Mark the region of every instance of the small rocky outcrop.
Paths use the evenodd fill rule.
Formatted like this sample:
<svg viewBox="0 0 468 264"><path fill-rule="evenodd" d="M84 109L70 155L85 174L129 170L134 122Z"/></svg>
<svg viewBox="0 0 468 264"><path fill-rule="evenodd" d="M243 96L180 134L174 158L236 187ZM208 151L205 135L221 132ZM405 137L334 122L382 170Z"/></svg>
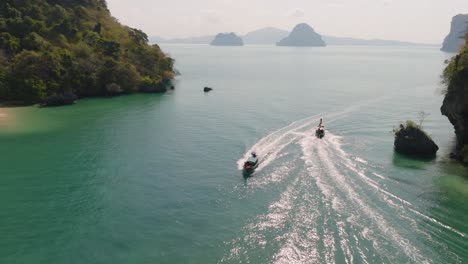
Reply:
<svg viewBox="0 0 468 264"><path fill-rule="evenodd" d="M400 124L399 128L394 129L395 140L394 143L395 151L399 153L420 156L426 157L435 155L439 148L435 143L419 126L415 124L411 121L407 121L406 124Z"/></svg>
<svg viewBox="0 0 468 264"><path fill-rule="evenodd" d="M244 44L242 38L241 38L234 33L232 32L230 33L220 33L216 35L214 40L210 43L210 45L215 46L243 46Z"/></svg>
<svg viewBox="0 0 468 264"><path fill-rule="evenodd" d="M204 93L212 91L213 89L209 87L204 87L204 90L202 91L206 92Z"/></svg>
<svg viewBox="0 0 468 264"><path fill-rule="evenodd" d="M441 50L447 52L459 52L465 43L464 38L468 31L468 14L463 15L462 13L458 15L454 16L451 23L451 27L450 32L444 41Z"/></svg>
<svg viewBox="0 0 468 264"><path fill-rule="evenodd" d="M48 97L43 101L42 106L47 107L53 107L57 106L70 105L75 103L75 102L78 98L75 94L71 93L63 93L65 94L60 94L52 95Z"/></svg>
<svg viewBox="0 0 468 264"><path fill-rule="evenodd" d="M287 46L310 47L322 47L327 45L322 39L321 35L315 32L313 28L307 24L303 23L295 26L295 27L288 37L283 39L277 43L277 46Z"/></svg>

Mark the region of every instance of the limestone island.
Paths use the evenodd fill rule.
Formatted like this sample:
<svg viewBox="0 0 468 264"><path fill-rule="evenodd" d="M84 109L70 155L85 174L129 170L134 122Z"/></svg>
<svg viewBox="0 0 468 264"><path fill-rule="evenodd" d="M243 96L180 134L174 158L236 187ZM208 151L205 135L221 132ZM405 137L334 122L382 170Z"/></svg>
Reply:
<svg viewBox="0 0 468 264"><path fill-rule="evenodd" d="M214 39L210 44L210 45L215 46L243 46L244 44L242 38L241 38L234 33L232 32L230 33L220 33L216 35Z"/></svg>
<svg viewBox="0 0 468 264"><path fill-rule="evenodd" d="M465 44L461 51L448 62L448 64L443 73L443 81L447 87L444 100L441 109L442 114L448 117L449 121L453 124L457 140L457 145L455 150L451 157L468 164L468 36L467 34Z"/></svg>
<svg viewBox="0 0 468 264"><path fill-rule="evenodd" d="M120 24L111 14L105 0L67 1L53 1L45 0L25 1L1 0L0 5L0 103L6 105L23 105L40 104L44 106L55 106L72 104L77 98L111 96L140 92L163 92L172 87L171 81L174 75L174 60L168 56L156 45L149 45L147 36L143 31Z"/></svg>
<svg viewBox="0 0 468 264"><path fill-rule="evenodd" d="M465 35L468 31L468 14L462 15L464 14L460 14L453 17L452 19L450 32L444 41L441 50L442 51L455 53L460 51L464 44L465 43L464 38Z"/></svg>
<svg viewBox="0 0 468 264"><path fill-rule="evenodd" d="M293 30L288 37L284 38L276 44L279 46L287 46L308 47L322 47L326 46L326 44L318 33L316 33L312 27L305 23L302 23L295 26Z"/></svg>

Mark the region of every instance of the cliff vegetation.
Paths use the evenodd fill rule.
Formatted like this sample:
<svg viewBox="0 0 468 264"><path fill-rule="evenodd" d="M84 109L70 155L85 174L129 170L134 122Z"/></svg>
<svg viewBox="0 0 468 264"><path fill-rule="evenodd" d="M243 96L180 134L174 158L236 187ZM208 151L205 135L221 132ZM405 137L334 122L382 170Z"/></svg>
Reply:
<svg viewBox="0 0 468 264"><path fill-rule="evenodd" d="M148 36L140 30L122 25L110 13L104 0L1 0L0 5L0 101L14 102L18 104L28 104L44 102L50 97L73 94L80 97L103 96L137 92L143 86L161 84L173 76L173 59L165 55L157 45L152 46L148 45Z"/></svg>
<svg viewBox="0 0 468 264"><path fill-rule="evenodd" d="M457 149L453 156L468 163L468 83L468 37L466 37L464 46L459 53L447 62L447 65L442 75L443 81L447 88L445 92L445 96L441 110L442 114L448 117L448 118L454 127L457 138Z"/></svg>

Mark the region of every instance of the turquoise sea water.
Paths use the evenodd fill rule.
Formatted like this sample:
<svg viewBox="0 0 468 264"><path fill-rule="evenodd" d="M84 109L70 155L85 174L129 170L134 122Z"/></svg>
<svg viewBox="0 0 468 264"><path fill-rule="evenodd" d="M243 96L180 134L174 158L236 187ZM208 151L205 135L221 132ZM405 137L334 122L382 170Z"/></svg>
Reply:
<svg viewBox="0 0 468 264"><path fill-rule="evenodd" d="M439 110L442 100L439 76L444 66L443 61L451 56L434 48L398 47L351 47L297 48L258 46L232 47L212 47L201 45L163 45L163 49L173 56L180 71L175 91L162 95L136 95L107 99L85 99L73 106L57 108L0 108L0 263L464 263L468 262L468 174L466 169L446 159L454 144L453 128ZM429 161L411 159L394 153L391 131L401 120L416 119L419 111L430 113L422 125L440 146L437 158ZM238 167L252 149L260 155L261 163L253 176L245 179ZM327 133L324 139L318 140L312 135L320 117L324 117ZM203 86L214 87L211 93L202 93Z"/></svg>

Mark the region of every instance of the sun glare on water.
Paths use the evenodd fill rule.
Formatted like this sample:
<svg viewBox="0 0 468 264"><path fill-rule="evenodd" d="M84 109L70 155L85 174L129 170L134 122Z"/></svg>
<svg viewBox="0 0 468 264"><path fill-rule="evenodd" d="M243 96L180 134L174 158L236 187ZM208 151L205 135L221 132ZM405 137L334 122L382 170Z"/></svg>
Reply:
<svg viewBox="0 0 468 264"><path fill-rule="evenodd" d="M5 125L7 125L9 117L9 116L5 111L1 110L0 111L0 126Z"/></svg>

